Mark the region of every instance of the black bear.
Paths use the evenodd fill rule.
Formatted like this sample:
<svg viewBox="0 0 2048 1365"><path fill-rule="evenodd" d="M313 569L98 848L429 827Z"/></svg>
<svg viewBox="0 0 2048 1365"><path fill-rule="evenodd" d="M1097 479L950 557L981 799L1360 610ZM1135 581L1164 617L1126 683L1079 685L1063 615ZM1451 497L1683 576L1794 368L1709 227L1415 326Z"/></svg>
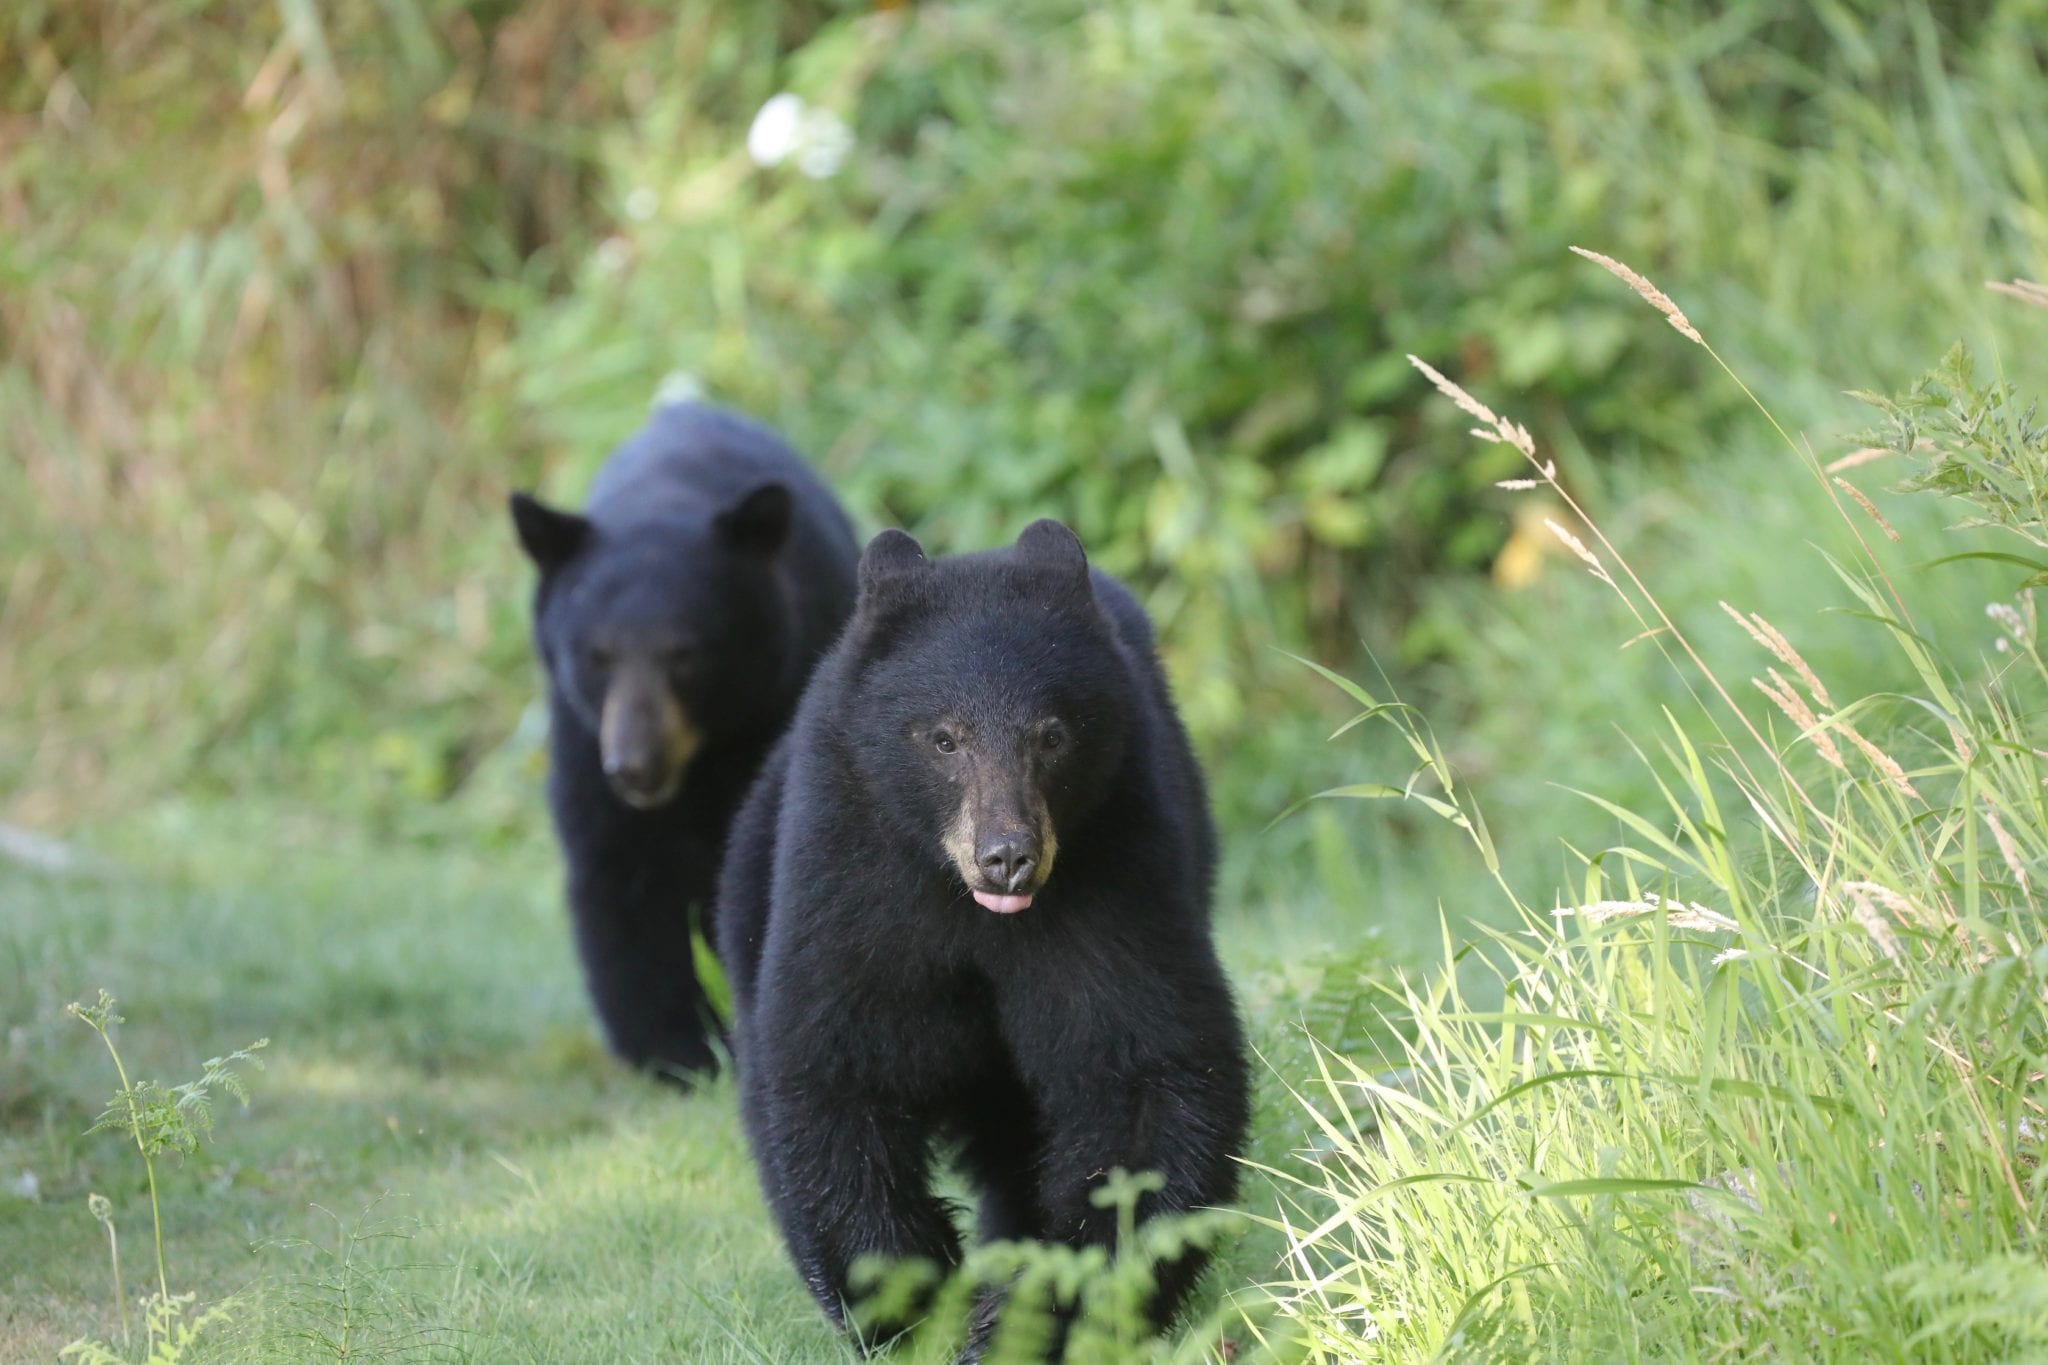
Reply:
<svg viewBox="0 0 2048 1365"><path fill-rule="evenodd" d="M1139 1204L1139 1216L1228 1202L1249 1111L1244 1041L1208 925L1215 849L1202 776L1169 695L1145 613L1125 587L1090 567L1078 538L1059 522L1040 520L1008 548L928 562L910 535L884 531L864 551L857 609L737 818L721 883L720 947L737 1004L734 1045L744 1118L767 1198L805 1283L835 1321L848 1323L849 1268L864 1254L956 1264L960 1237L929 1179L935 1147L955 1145L978 1194L981 1237L1108 1244L1116 1217L1089 1197L1113 1168L1160 1173L1165 1185ZM1163 1324L1202 1266L1194 1256L1164 1268L1150 1311ZM907 1322L855 1323L870 1342L905 1328ZM986 1340L989 1300L984 1302L971 1352Z"/></svg>
<svg viewBox="0 0 2048 1365"><path fill-rule="evenodd" d="M519 540L540 571L533 602L534 639L546 673L550 708L549 803L567 866L568 900L586 982L611 1047L625 1062L673 1077L714 1068L713 1023L693 966L692 911L709 939L719 863L729 823L768 751L789 721L811 669L840 631L854 604L858 550L850 524L833 495L780 439L762 426L708 405L665 406L605 461L580 516L515 492L509 502Z"/></svg>

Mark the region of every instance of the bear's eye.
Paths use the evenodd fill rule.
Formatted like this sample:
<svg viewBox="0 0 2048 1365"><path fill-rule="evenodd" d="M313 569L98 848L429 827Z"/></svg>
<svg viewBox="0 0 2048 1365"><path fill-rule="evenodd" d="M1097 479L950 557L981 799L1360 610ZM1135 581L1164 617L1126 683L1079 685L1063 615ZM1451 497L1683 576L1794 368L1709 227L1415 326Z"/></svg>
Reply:
<svg viewBox="0 0 2048 1365"><path fill-rule="evenodd" d="M932 736L932 744L939 753L949 755L955 753L958 747L956 739L949 731L942 729L934 732Z"/></svg>
<svg viewBox="0 0 2048 1365"><path fill-rule="evenodd" d="M1047 727L1041 734L1040 743L1043 750L1048 753L1055 753L1060 751L1066 746L1068 737L1064 729L1056 724Z"/></svg>

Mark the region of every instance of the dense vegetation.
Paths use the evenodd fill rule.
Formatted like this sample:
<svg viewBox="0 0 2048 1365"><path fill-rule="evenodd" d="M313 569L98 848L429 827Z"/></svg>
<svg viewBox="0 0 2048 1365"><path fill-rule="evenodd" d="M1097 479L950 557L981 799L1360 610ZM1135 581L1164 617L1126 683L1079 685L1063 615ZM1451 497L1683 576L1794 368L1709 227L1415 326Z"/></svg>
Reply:
<svg viewBox="0 0 2048 1365"><path fill-rule="evenodd" d="M194 1074L202 1057L268 1035L251 1113L223 1112L212 1147L160 1165L172 1290L241 1299L206 1335L221 1351L550 1357L841 1358L785 1270L752 1194L722 1088L680 1104L607 1072L589 1050L541 835L521 565L500 508L517 483L569 499L656 394L696 388L764 415L819 460L864 520L965 549L1054 512L1147 595L1215 779L1228 850L1221 927L1267 1061L1252 1213L1285 1225L1239 1235L1212 1304L1241 1339L1333 1359L1454 1353L2002 1356L2048 1345L2040 1221L2041 935L2031 911L2048 837L2036 752L2042 669L2026 567L1961 551L2039 558L2048 448L2023 396L2048 391L2048 312L1982 283L2048 272L2048 4L1307 3L868 7L404 0L377 5L18 5L0 23L0 475L0 816L99 850L56 873L0 865L0 1182L1 1356L120 1333L86 1193L112 1197L132 1290L148 1287L134 1135L81 1136L106 1101L97 1040L62 1010L109 987L132 1022L115 1034L135 1076ZM779 91L826 112L790 160L749 156L749 125ZM1711 353L1568 246L1625 259L1675 296ZM1534 461L1430 389L1409 352L1533 433ZM1361 685L1370 720L1325 745L1355 699L1288 653ZM1980 358L1910 387L1958 335ZM1332 785L1390 802L1288 806Z"/></svg>

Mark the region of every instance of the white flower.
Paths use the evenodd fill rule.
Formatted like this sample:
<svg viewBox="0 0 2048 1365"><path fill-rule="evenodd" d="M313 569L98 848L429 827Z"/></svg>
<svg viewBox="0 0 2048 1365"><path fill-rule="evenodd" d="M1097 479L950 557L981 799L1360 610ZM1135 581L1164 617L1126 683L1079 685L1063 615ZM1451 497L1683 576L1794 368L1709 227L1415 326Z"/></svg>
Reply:
<svg viewBox="0 0 2048 1365"><path fill-rule="evenodd" d="M837 115L826 109L813 107L791 92L780 92L764 103L747 132L747 154L761 167L772 167L793 159L800 172L816 180L831 177L841 168L853 145L853 133Z"/></svg>
<svg viewBox="0 0 2048 1365"><path fill-rule="evenodd" d="M653 190L645 186L639 186L630 191L626 198L624 206L628 216L637 221L646 221L654 216L659 206L659 198Z"/></svg>
<svg viewBox="0 0 2048 1365"><path fill-rule="evenodd" d="M704 399L705 391L702 382L696 375L684 370L672 370L665 374L657 385L652 405L657 408L670 405L696 402Z"/></svg>
<svg viewBox="0 0 2048 1365"><path fill-rule="evenodd" d="M806 107L802 98L784 91L771 97L758 112L747 134L747 147L750 157L759 165L766 167L778 165L796 150Z"/></svg>

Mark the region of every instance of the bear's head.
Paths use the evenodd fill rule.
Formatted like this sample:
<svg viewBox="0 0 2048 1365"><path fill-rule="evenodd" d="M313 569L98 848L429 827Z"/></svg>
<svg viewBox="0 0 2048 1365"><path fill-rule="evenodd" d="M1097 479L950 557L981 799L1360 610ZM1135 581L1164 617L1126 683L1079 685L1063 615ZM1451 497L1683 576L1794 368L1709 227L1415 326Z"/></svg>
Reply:
<svg viewBox="0 0 2048 1365"><path fill-rule="evenodd" d="M1022 911L1054 876L1061 838L1079 828L1101 804L1122 764L1132 722L1134 679L1096 595L1083 546L1065 525L1041 519L1007 549L928 562L914 538L887 530L870 542L860 564L860 597L849 636L851 680L838 721L880 816L941 864L950 866L978 905L1001 914Z"/></svg>
<svg viewBox="0 0 2048 1365"><path fill-rule="evenodd" d="M509 506L521 544L541 572L534 604L535 643L556 694L598 740L603 771L617 798L638 809L655 809L673 798L693 756L707 740L773 725L793 701L787 608L776 575L777 556L790 531L793 498L784 484L767 481L703 519L663 518L600 524L587 517L553 508L523 493L513 493Z"/></svg>

